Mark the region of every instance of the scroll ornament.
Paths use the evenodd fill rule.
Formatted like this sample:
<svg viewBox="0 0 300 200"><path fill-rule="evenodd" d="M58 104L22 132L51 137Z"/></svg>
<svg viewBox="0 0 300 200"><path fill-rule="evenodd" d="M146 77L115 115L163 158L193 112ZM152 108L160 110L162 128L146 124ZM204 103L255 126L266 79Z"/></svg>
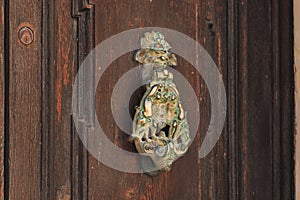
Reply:
<svg viewBox="0 0 300 200"><path fill-rule="evenodd" d="M171 51L171 47L162 34L158 32L153 31L151 32L146 32L142 38L140 43L141 47L135 54L134 59L143 65L142 76L143 81L147 83L146 90L139 105L136 109L133 124L133 132L130 138L135 144L137 151L143 155L148 156L157 170L147 173L150 175L157 175L159 171L167 171L171 169L172 163L187 152L190 141L189 128L185 112L181 103L179 93L177 88L173 81L173 74L167 70L167 66L177 66L177 61L176 57Z"/></svg>

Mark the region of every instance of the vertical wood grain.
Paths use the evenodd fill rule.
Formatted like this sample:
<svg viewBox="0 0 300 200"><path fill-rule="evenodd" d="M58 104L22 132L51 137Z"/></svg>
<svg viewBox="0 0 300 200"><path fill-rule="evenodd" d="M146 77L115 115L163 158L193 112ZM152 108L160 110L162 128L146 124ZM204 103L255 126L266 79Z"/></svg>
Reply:
<svg viewBox="0 0 300 200"><path fill-rule="evenodd" d="M238 1L238 64L237 62L238 71L237 83L238 87L238 135L238 186L241 199L290 199L293 195L293 180L291 179L293 170L293 154L294 150L292 144L294 132L293 123L294 118L293 95L293 83L292 50L291 46L293 39L291 32L291 1L282 2L278 1L267 2L257 1Z"/></svg>
<svg viewBox="0 0 300 200"><path fill-rule="evenodd" d="M279 6L276 0L272 3L272 13L271 11L272 19L272 30L273 28L272 40L273 44L272 45L273 52L272 53L273 58L272 62L273 68L273 82L272 88L274 92L272 94L273 98L272 107L273 110L280 110L280 92L277 88L279 87L280 83L280 56L279 58L280 50L280 41L279 34L280 36L279 24L279 20L275 17L279 15L280 4ZM273 121L272 128L273 132L272 145L273 150L272 161L273 169L272 174L273 178L272 182L273 199L281 199L280 191L281 180L280 176L276 175L276 174L280 173L280 161L281 163L280 157L275 155L280 155L281 149L280 145L281 137L280 127L280 112L273 112Z"/></svg>
<svg viewBox="0 0 300 200"><path fill-rule="evenodd" d="M215 62L223 78L226 90L229 86L226 80L230 78L228 72L228 59L227 55L229 54L228 47L228 21L229 19L227 10L228 6L226 1L211 0L209 1L198 1L199 9L198 24L199 30L195 33L197 34L198 42L204 47ZM228 161L229 157L228 146L228 130L225 128L227 123L226 121L222 134L212 151L204 158L199 160L200 165L198 167L200 172L199 185L201 192L198 197L202 199L223 199L227 198L229 194L228 192L230 187L228 183L229 181L229 174ZM200 127L206 127L210 121L210 106L209 92L207 89L204 81L200 78ZM207 129L203 129L199 128L199 132L201 144L206 133ZM198 146L198 153L200 150L201 145Z"/></svg>
<svg viewBox="0 0 300 200"><path fill-rule="evenodd" d="M238 64L237 66L238 54L237 48L238 40L237 41L238 33L238 27L237 23L238 19L238 13L237 2L234 0L228 0L228 7L227 11L228 15L228 26L227 30L228 46L228 53L227 57L228 61L228 67L227 92L228 104L227 119L228 141L227 140L228 150L228 155L229 159L228 164L228 199L236 200L239 196L238 189L239 191L238 182L239 178L238 173L238 169L239 165L238 160L238 145L237 147L238 134L237 130L238 126L238 121L237 110L238 112L237 103L238 95L237 91L237 87L238 87L236 83L238 75Z"/></svg>
<svg viewBox="0 0 300 200"><path fill-rule="evenodd" d="M89 199L193 199L197 198L199 191L198 183L199 171L197 159L197 148L200 144L200 139L190 147L189 153L174 164L170 172L163 173L156 177L150 177L143 174L132 174L120 172L109 168L100 163L95 159L90 156L89 163ZM122 1L103 1L103 4L96 4L96 44L115 34L128 29L140 27L155 26L170 28L184 33L195 39L196 32L196 1L154 1L131 1L130 5ZM122 74L138 64L133 61L133 53L129 53L117 59L106 71L97 87L96 107L99 122L110 140L116 145L128 151L136 152L133 144L128 141L128 135L122 132L116 125L111 114L110 105L110 97L114 86ZM197 74L193 75L191 66L179 58L177 70L187 76L199 96L199 78ZM142 95L141 93L134 98L135 104L131 106L137 105ZM180 187L179 182L185 187ZM207 127L201 127L203 130Z"/></svg>
<svg viewBox="0 0 300 200"><path fill-rule="evenodd" d="M7 199L27 199L29 200L40 199L40 172L41 128L41 37L41 13L40 9L41 5L40 1L21 1L14 1L9 1L9 38L5 38L9 41L9 66L9 84L8 99L10 101L5 103L9 106L9 116L7 134L9 137L9 144L4 148L9 148L8 166L9 174L7 182L9 183ZM23 26L29 26L34 32L34 39L33 43L27 46L20 43L18 39L18 29Z"/></svg>
<svg viewBox="0 0 300 200"><path fill-rule="evenodd" d="M201 122L198 135L187 154L175 163L170 172L163 173L157 177L151 177L141 174L128 174L109 169L91 156L89 164L89 199L128 199L132 198L143 199L191 199L204 198L213 199L218 198L223 199L228 196L228 159L226 147L227 133L223 134L216 147L206 159L199 160L198 155L199 149L206 132L210 118L210 102L205 84L199 74L195 73L192 67L182 59L178 57L178 70L187 78L192 85L200 101ZM96 44L117 33L132 28L154 26L170 28L184 33L197 40L212 54L225 78L227 69L226 31L227 13L227 4L223 1L209 1L205 2L191 1L153 1L141 3L134 1L129 5L121 1L106 1L101 4L96 4ZM135 152L134 144L128 142L128 136L120 131L113 121L110 108L110 96L114 86L121 75L137 64L132 60L133 54L129 53L115 61L105 73L98 86L96 104L98 119L112 142L120 147ZM142 94L134 96L135 106L139 101Z"/></svg>
<svg viewBox="0 0 300 200"><path fill-rule="evenodd" d="M94 18L84 11L90 8L86 1L60 1L52 0L50 1L43 1L42 9L43 17L43 36L42 40L43 44L43 62L44 66L42 72L43 104L42 108L43 128L41 163L42 167L41 172L43 176L41 183L42 199L86 199L87 193L87 172L86 168L87 162L87 152L83 148L72 122L72 112L71 108L72 92L72 87L74 80L76 71L91 47L92 38L89 33L94 33L93 29L89 27L89 20Z"/></svg>
<svg viewBox="0 0 300 200"><path fill-rule="evenodd" d="M81 109L89 109L90 111L88 116L84 116L88 119L82 121L80 127L73 127L72 150L72 175L73 179L72 186L72 198L75 199L85 200L88 199L89 184L88 181L89 176L88 172L89 154L83 145L77 133L79 131L83 129L87 129L92 124L88 124L87 121L92 122L94 117L92 111L92 102L90 102L90 108L78 108ZM76 69L79 69L80 65L84 60L90 51L94 48L95 44L94 38L95 30L94 23L95 11L92 1L73 1L73 16L76 21L77 38L76 55ZM85 81L90 81L92 86L94 81L91 77L90 80ZM85 98L80 98L80 100L85 101ZM90 90L94 90L93 85L90 89ZM94 74L94 72L85 72L88 73Z"/></svg>
<svg viewBox="0 0 300 200"><path fill-rule="evenodd" d="M295 189L296 187L295 195L295 199L299 199L300 197L300 21L296 19L300 19L300 2L296 0L294 0L294 36L295 42L294 46L295 64L294 68L295 72L295 101L296 121L296 125L295 152L295 161L296 159L295 168Z"/></svg>
<svg viewBox="0 0 300 200"><path fill-rule="evenodd" d="M49 117L49 145L48 149L49 153L48 158L49 156L49 199L71 199L72 191L72 171L71 173L72 165L72 128L71 121L72 87L75 76L75 69L76 33L76 29L75 22L71 15L72 5L70 0L53 0L49 2L49 9L50 13L48 22L50 27L49 31L49 64L48 68L49 84Z"/></svg>
<svg viewBox="0 0 300 200"><path fill-rule="evenodd" d="M280 114L281 112L280 129L281 138L280 142L281 150L280 158L281 163L279 167L280 171L281 185L282 185L281 189L282 191L280 195L281 199L289 199L293 198L295 191L294 183L295 181L293 176L295 167L294 163L295 148L294 144L295 132L295 113L294 90L295 86L294 79L294 55L293 46L294 42L293 29L293 2L294 1L290 0L285 2L279 0L279 16L287 16L285 17L279 17L279 26L280 34L279 38L280 42L280 50L279 54L280 64Z"/></svg>
<svg viewBox="0 0 300 200"><path fill-rule="evenodd" d="M247 59L248 55L247 42L247 20L248 14L247 1L238 1L237 4L238 13L237 30L238 33L237 38L237 45L238 57L237 59L238 65L236 65L237 69L237 79L235 84L237 84L237 95L238 97L236 102L238 111L237 112L238 125L237 132L237 139L238 169L237 174L238 172L238 197L242 199L247 199L248 179L248 175L247 142L247 123L248 111L246 94L248 85L247 84L247 74L248 76L247 67Z"/></svg>
<svg viewBox="0 0 300 200"><path fill-rule="evenodd" d="M132 2L130 8L118 1L95 5L97 10L96 17L96 44L114 34L129 28L148 26L161 26L181 31L197 39L210 53L218 65L223 76L227 81L227 88L229 92L228 131L224 130L222 137L211 154L204 159L198 161L198 169L197 198L222 198L226 196L239 199L281 198L291 196L293 188L290 184L292 181L287 174L292 172L292 161L293 147L287 145L293 141L293 107L291 89L292 91L291 49L290 45L292 38L290 31L291 20L289 10L291 6L290 2L266 1L268 2L242 0L225 2L213 1L190 2L194 7L188 4L170 1L169 4L153 1L145 1L143 5ZM136 183L137 178L131 178L131 174L125 177L117 172L106 170L102 173L96 171L106 169L92 158L90 162L90 173L91 198L115 197L115 193L106 193L110 185L114 185L118 191L119 178L125 179L129 182L135 182L136 187L131 187L119 198L140 197L141 193L145 194L144 181L148 182L147 178L140 183ZM99 97L97 102L98 108L98 118L108 130L114 130L114 134L108 134L112 141L123 148L132 150L129 144L121 143L119 139L124 137L120 131L112 124L106 124L103 120L113 120L110 115L101 116L101 112L106 114L108 110L99 108L109 106L109 97L102 97L101 93L109 94L112 89L116 79L129 68L122 72L123 68L134 65L130 62L132 55L128 54L111 66L114 70L108 71L104 79L107 85L104 87L100 85L98 91ZM205 86L197 89L197 82L201 84L201 78L193 78L188 76L202 100L200 107L201 114L200 133L197 137L197 143L201 141L201 133L205 132L205 125L209 120L209 100ZM105 181L104 188L98 183L97 175L112 173L111 177L117 177L116 181L102 177L101 182ZM152 194L151 198L155 199L161 197L179 197L175 190L173 194ZM172 184L176 183L174 177L179 176L180 172L175 169L172 175L166 174L161 176L167 179L172 176L173 181L165 183ZM280 189L285 181L289 182L284 190ZM185 7L194 14L185 13ZM190 68L186 67L183 71L185 75ZM180 14L172 11L173 6ZM285 45L285 51L278 48ZM179 58L179 70L182 63ZM98 194L92 191L103 191ZM190 152L194 151L192 144ZM153 13L161 14L153 16ZM164 184L167 190L168 186ZM188 23L185 19L189 19Z"/></svg>
<svg viewBox="0 0 300 200"><path fill-rule="evenodd" d="M241 136L240 139L240 179L239 184L243 184L241 195L244 200L244 198L267 199L287 199L292 196L293 186L289 184L293 181L288 177L282 177L288 171L292 172L292 167L287 170L284 166L291 167L293 151L293 145L291 145L293 134L293 107L291 90L293 89L292 62L291 49L292 37L290 33L291 15L289 10L291 5L289 1L284 3L277 1L270 2L240 1L239 6L240 26L239 30L240 40L239 50L240 54L238 64L243 66L239 68L239 80L241 98L238 105L241 111L239 119L239 123ZM282 189L283 184L286 188Z"/></svg>
<svg viewBox="0 0 300 200"><path fill-rule="evenodd" d="M50 118L49 114L50 108L49 103L50 105L51 100L49 97L50 92L49 87L50 87L49 67L50 50L49 47L49 29L50 31L49 22L49 14L50 12L48 0L42 0L41 3L41 15L42 20L41 29L41 45L42 47L41 52L42 58L41 62L42 66L41 73L42 102L41 107L41 116L42 120L41 131L41 143L40 166L41 164L40 172L41 176L40 183L41 199L49 199L49 193L50 195L49 186L49 180L52 174L49 173L50 165L49 166L50 144L50 134L49 130L50 126Z"/></svg>
<svg viewBox="0 0 300 200"><path fill-rule="evenodd" d="M4 46L5 38L5 5L4 0L1 0L0 3L0 199L4 199L4 186L5 182L4 177L4 148L5 128L5 78L5 71L6 73L5 66L5 44Z"/></svg>
<svg viewBox="0 0 300 200"><path fill-rule="evenodd" d="M78 0L8 1L0 0L0 163L0 199L20 199L168 199L292 199L295 191L293 173L294 167L293 154L294 124L293 68L292 1L228 0L183 1L133 0L129 2L105 0L100 1ZM92 157L82 145L72 121L71 101L74 78L81 63L95 46L110 36L129 29L153 26L169 28L184 33L197 41L205 48L215 61L223 77L227 94L227 118L222 135L213 150L203 159L199 159L199 151L210 121L210 103L209 94L203 79L195 71L191 65L179 57L177 70L187 78L199 99L200 121L198 133L187 154L175 162L170 172L163 173L156 177L150 177L143 174L129 174L110 169ZM114 87L120 77L136 65L132 52L120 57L109 66L98 84L96 98L96 108L99 122L112 143L128 151L136 152L134 145L128 141L128 135L122 132L115 123L110 108L110 98ZM17 41L17 33L19 26L22 22L31 27L36 35L33 45L25 46ZM143 93L142 89L134 94L130 102L133 107L139 103ZM83 120L81 128L88 129L89 125Z"/></svg>

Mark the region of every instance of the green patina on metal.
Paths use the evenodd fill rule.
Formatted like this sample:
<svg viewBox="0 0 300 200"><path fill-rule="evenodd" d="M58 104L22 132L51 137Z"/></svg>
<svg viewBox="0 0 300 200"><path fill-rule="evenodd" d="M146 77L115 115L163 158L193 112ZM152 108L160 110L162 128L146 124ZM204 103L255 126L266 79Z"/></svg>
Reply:
<svg viewBox="0 0 300 200"><path fill-rule="evenodd" d="M135 143L138 152L150 157L152 160L155 167L161 171L166 170L170 170L172 163L177 159L185 154L188 149L189 141L190 143L189 126L186 117L186 112L184 111L180 101L179 93L173 81L173 74L166 69L167 66L177 66L177 61L176 57L171 51L171 46L165 41L164 37L160 32L146 32L141 40L141 49L138 50L135 55L135 60L140 63L144 64L143 69L143 79L149 79L147 86L147 89L134 116L133 131L131 138ZM158 171L147 173L150 175L154 175L158 174Z"/></svg>

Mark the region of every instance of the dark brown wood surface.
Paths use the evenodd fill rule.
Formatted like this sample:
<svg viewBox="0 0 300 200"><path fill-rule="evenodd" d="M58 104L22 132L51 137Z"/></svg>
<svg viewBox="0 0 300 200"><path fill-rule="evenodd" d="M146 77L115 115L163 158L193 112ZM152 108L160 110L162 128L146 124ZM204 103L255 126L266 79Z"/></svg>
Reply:
<svg viewBox="0 0 300 200"><path fill-rule="evenodd" d="M20 4L18 1L10 1L5 5L10 7L6 10L9 12L9 23L5 26L9 32L7 40L9 47L7 54L10 56L5 58L7 62L6 65L8 71L7 76L6 83L8 83L6 95L9 95L5 104L8 108L7 116L8 120L6 131L6 141L5 146L7 153L7 167L5 172L6 178L5 194L12 199L21 199L25 197L29 199L34 199L40 196L40 184L41 176L40 172L41 134L41 106L42 102L41 97L42 93L41 82L41 27L41 4L39 0L33 1L24 1ZM24 26L29 26L33 31L35 36L33 43L29 46L25 46L18 41L18 30Z"/></svg>
<svg viewBox="0 0 300 200"><path fill-rule="evenodd" d="M0 0L0 177L0 199L84 199L231 199L294 199L293 165L294 105L293 100L293 68L292 1L267 0L182 0L133 0L129 1L115 0L36 0L30 1ZM199 151L210 121L210 97L204 81L188 62L179 57L177 70L187 78L195 91L199 100L200 120L198 133L187 154L174 163L172 170L155 177L150 177L143 174L132 174L120 172L105 166L87 152L77 135L72 119L71 99L74 79L80 64L94 47L112 35L129 29L148 26L169 28L184 33L199 42L213 58L221 73L225 84L227 95L227 118L222 135L213 150L205 158L199 159ZM136 152L134 145L128 141L128 135L122 132L116 124L111 113L110 99L114 86L123 74L138 64L133 61L133 51L120 57L106 70L97 87L96 104L98 119L108 138L116 145L126 150ZM23 26L29 26L34 32L34 42L26 46L18 40L18 30ZM140 101L143 90L135 93L130 102L133 107ZM86 115L87 119L82 121L82 127L88 129L90 125L85 122L91 117Z"/></svg>
<svg viewBox="0 0 300 200"><path fill-rule="evenodd" d="M4 43L5 33L4 29L5 25L5 12L4 1L0 1L0 14L1 18L0 23L0 199L4 199L4 144L5 124L5 66L5 59Z"/></svg>

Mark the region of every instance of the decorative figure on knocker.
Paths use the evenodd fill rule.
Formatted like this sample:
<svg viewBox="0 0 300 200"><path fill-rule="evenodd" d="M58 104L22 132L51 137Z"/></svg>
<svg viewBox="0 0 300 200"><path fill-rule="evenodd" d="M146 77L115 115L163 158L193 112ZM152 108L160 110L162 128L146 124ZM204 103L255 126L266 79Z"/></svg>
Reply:
<svg viewBox="0 0 300 200"><path fill-rule="evenodd" d="M161 33L153 31L154 32L146 32L141 39L141 48L135 53L135 60L143 65L142 76L143 81L147 83L146 90L139 105L136 109L133 124L133 132L130 138L134 141L137 150L140 153L151 158L153 164L157 170L152 172L148 172L149 175L157 175L159 171L170 170L172 163L187 152L190 140L189 131L189 126L187 121L186 114L181 103L179 93L173 81L173 74L167 70L167 66L177 66L177 60L175 56L171 51L171 46L165 41L164 37Z"/></svg>

